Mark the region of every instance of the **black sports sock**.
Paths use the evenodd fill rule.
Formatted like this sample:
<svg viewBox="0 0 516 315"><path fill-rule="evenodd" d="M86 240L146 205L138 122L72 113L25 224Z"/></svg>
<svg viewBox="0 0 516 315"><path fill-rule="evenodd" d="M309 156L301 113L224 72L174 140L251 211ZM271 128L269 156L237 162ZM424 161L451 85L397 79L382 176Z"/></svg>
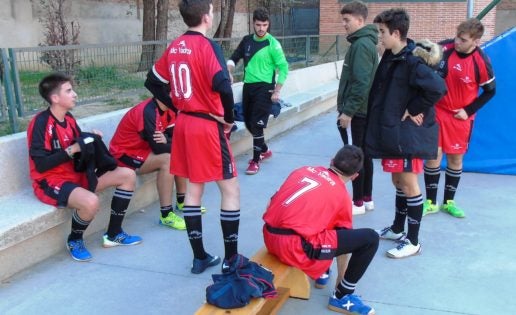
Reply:
<svg viewBox="0 0 516 315"><path fill-rule="evenodd" d="M240 210L232 211L225 210L221 209L220 216L221 225L223 234L225 253L225 259L230 259L234 255L238 253L238 235L240 214Z"/></svg>
<svg viewBox="0 0 516 315"><path fill-rule="evenodd" d="M391 228L394 233L400 233L404 231L406 217L407 215L407 199L405 195L401 189L396 188L395 208L396 208L394 221L393 222L393 226L392 224Z"/></svg>
<svg viewBox="0 0 516 315"><path fill-rule="evenodd" d="M435 168L431 168L426 166L424 166L424 178L426 193L426 199L431 200L433 204L436 204L437 198L438 187L440 176L440 167Z"/></svg>
<svg viewBox="0 0 516 315"><path fill-rule="evenodd" d="M423 198L421 194L413 197L407 197L408 215L408 228L407 237L413 245L418 245L418 237L421 219L422 219L423 207Z"/></svg>
<svg viewBox="0 0 516 315"><path fill-rule="evenodd" d="M462 171L462 169L456 170L451 169L447 166L445 173L445 183L444 196L444 200L443 204L445 204L447 200L454 200L455 193L457 189L461 177Z"/></svg>
<svg viewBox="0 0 516 315"><path fill-rule="evenodd" d="M172 205L166 205L168 206L163 206L160 208L161 216L162 218L166 218L169 214L169 213L173 211L173 209Z"/></svg>
<svg viewBox="0 0 516 315"><path fill-rule="evenodd" d="M263 144L261 149L261 153L264 153L268 151L269 149L266 143L265 142L264 140L264 144Z"/></svg>
<svg viewBox="0 0 516 315"><path fill-rule="evenodd" d="M253 136L253 159L255 162L259 162L260 160L260 156L262 152L262 148L265 143L263 132L262 135L258 136Z"/></svg>
<svg viewBox="0 0 516 315"><path fill-rule="evenodd" d="M185 193L176 193L176 203L184 203L185 197Z"/></svg>
<svg viewBox="0 0 516 315"><path fill-rule="evenodd" d="M68 238L68 241L74 240L78 240L83 238L83 234L91 222L92 221L88 221L81 219L76 209L75 208L72 214L71 232Z"/></svg>
<svg viewBox="0 0 516 315"><path fill-rule="evenodd" d="M183 209L183 213L187 230L188 236L193 252L194 258L201 259L206 259L206 253L203 246L202 221L201 212L201 206L191 206L185 205Z"/></svg>
<svg viewBox="0 0 516 315"><path fill-rule="evenodd" d="M133 191L128 191L116 188L113 195L111 205L111 213L108 228L107 234L109 238L113 238L117 235L122 232L122 222L131 199L133 195Z"/></svg>
<svg viewBox="0 0 516 315"><path fill-rule="evenodd" d="M337 299L341 299L344 296L348 294L352 294L355 291L356 283L352 283L343 278L341 282L337 285L337 287L335 291L335 296Z"/></svg>

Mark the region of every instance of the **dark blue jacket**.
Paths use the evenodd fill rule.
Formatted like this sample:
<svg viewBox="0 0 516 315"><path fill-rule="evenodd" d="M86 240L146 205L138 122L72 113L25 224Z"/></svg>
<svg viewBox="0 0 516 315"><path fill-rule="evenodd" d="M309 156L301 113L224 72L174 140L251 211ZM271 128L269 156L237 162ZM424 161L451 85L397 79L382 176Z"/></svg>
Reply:
<svg viewBox="0 0 516 315"><path fill-rule="evenodd" d="M416 56L412 53L416 46L413 41L408 40L408 44L403 50L394 56L390 50L385 51L378 67L370 92L368 106L368 115L365 142L365 153L374 158L410 158L433 159L437 158L438 134L438 127L435 121L435 114L434 105L446 92L446 86L444 81L424 60L430 59ZM422 126L418 126L408 118L404 121L401 120L406 109L413 116L421 113L425 114ZM416 50L425 54L426 50L420 47ZM434 58L438 62L439 58Z"/></svg>
<svg viewBox="0 0 516 315"><path fill-rule="evenodd" d="M230 271L222 274L213 274L212 276L214 283L206 288L206 298L207 302L220 308L229 309L242 307L248 304L252 298L262 297L267 298L277 297L277 293L274 287L273 282L274 276L271 271L241 255L234 255L229 261Z"/></svg>

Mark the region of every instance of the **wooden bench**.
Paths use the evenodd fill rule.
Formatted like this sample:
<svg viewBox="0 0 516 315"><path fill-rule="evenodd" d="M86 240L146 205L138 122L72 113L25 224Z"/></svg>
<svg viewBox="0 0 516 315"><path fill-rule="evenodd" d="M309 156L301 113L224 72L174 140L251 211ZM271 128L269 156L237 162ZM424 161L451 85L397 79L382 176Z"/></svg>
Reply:
<svg viewBox="0 0 516 315"><path fill-rule="evenodd" d="M274 284L278 292L278 297L269 299L259 298L252 299L250 303L245 307L234 309L221 309L207 303L205 303L197 310L196 315L215 315L219 314L244 315L249 315L256 314L261 315L276 314L289 297L298 298L308 300L310 297L310 283L308 278L304 272L294 267L288 266L279 261L276 257L269 253L265 247L263 247L250 259L261 264L273 272L274 276Z"/></svg>

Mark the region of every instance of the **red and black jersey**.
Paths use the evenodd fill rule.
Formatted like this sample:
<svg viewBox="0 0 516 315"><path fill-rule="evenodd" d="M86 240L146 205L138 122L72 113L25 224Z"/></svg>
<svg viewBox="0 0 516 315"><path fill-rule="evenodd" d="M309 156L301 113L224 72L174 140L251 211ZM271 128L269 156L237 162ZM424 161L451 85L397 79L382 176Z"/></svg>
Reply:
<svg viewBox="0 0 516 315"><path fill-rule="evenodd" d="M67 113L63 122L59 122L53 115L49 108L34 117L29 124L27 131L27 136L29 152L29 170L31 179L36 183L46 178L50 179L66 181L77 182L82 175L74 170L73 162L67 154L65 150L82 133L71 113Z"/></svg>
<svg viewBox="0 0 516 315"><path fill-rule="evenodd" d="M273 227L293 230L303 237L307 239L326 230L338 228L352 229L352 216L351 199L342 180L334 173L322 166L316 167L304 166L293 171L272 198L263 218L266 223Z"/></svg>
<svg viewBox="0 0 516 315"><path fill-rule="evenodd" d="M168 128L172 128L175 122L175 113L171 110L162 111L159 107L155 100L151 98L144 101L131 108L122 118L111 140L109 147L110 153L117 159L125 155L144 161L152 151L156 154L166 153L170 153L171 149L171 139L169 138L166 144L162 143L155 143L154 136L155 131L165 132Z"/></svg>
<svg viewBox="0 0 516 315"><path fill-rule="evenodd" d="M231 101L228 97L227 105L222 103L220 90L231 91L229 77L220 46L198 32L188 31L171 43L163 55L153 66L153 74L164 83L170 83L171 95L174 106L180 111L210 114L224 116L224 105L229 109L233 107L231 93Z"/></svg>
<svg viewBox="0 0 516 315"><path fill-rule="evenodd" d="M489 85L494 86L495 76L489 59L479 46L472 52L468 54L458 53L454 48L454 42L447 42L443 47L443 60L440 65L440 73L445 80L448 91L436 105L439 109L446 110L450 112L454 110L464 108L473 103L478 96L480 87L484 88Z"/></svg>

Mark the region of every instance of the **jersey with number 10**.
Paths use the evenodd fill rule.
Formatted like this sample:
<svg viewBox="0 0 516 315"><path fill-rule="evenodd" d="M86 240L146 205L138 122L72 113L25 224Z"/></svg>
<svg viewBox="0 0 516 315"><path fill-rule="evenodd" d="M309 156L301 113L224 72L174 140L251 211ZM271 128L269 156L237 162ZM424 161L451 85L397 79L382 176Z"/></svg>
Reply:
<svg viewBox="0 0 516 315"><path fill-rule="evenodd" d="M221 82L223 77L228 76L223 72L227 72L222 51L219 45L209 39L200 33L191 31L187 31L186 33L179 37L170 44L166 51L153 67L153 72L162 82L170 84L171 90L171 97L174 105L179 111L213 114L220 116L224 116L224 110L219 93L215 91L214 87Z"/></svg>
<svg viewBox="0 0 516 315"><path fill-rule="evenodd" d="M309 238L325 230L331 230L338 227L352 229L352 221L351 200L343 182L336 174L321 166L317 167L305 166L293 171L273 197L267 210L263 217L264 221L271 226L278 228L292 229L305 238Z"/></svg>

